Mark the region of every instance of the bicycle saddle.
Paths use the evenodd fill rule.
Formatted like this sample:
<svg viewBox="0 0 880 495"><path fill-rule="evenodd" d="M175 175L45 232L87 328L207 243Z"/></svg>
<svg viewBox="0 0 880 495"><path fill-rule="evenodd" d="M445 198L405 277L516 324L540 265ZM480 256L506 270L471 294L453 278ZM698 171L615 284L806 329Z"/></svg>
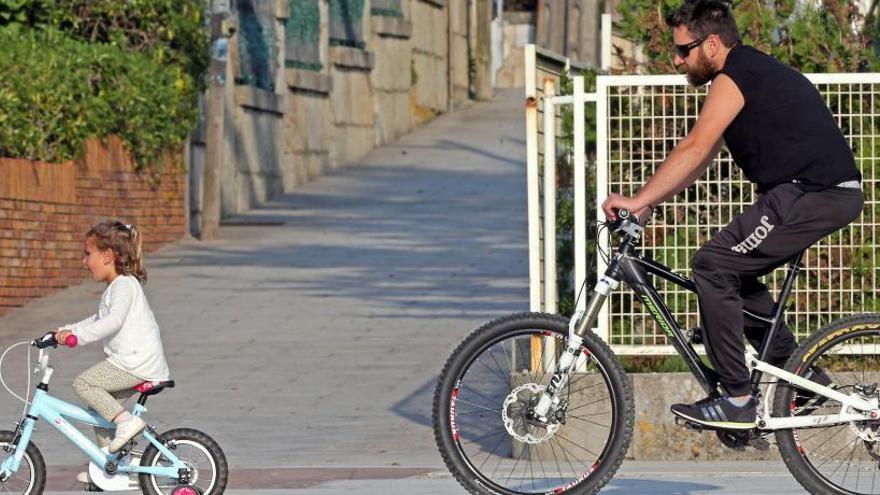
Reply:
<svg viewBox="0 0 880 495"><path fill-rule="evenodd" d="M151 381L143 382L133 388L145 396L156 395L166 388L173 388L175 384L174 380L169 380L167 381Z"/></svg>

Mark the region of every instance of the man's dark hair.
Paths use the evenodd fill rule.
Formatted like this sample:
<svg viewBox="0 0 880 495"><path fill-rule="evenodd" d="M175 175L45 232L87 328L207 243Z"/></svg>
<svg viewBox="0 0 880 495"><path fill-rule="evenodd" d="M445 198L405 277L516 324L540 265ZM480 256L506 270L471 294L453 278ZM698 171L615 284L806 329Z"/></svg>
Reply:
<svg viewBox="0 0 880 495"><path fill-rule="evenodd" d="M740 34L728 2L721 0L687 0L685 4L669 14L666 18L666 24L673 28L684 25L696 39L708 34L717 34L726 48L730 48L740 42Z"/></svg>

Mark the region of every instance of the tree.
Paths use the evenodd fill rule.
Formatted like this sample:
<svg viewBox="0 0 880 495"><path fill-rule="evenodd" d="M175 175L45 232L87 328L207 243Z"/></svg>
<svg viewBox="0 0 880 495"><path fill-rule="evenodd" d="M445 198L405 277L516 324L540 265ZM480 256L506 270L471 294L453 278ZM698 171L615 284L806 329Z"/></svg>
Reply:
<svg viewBox="0 0 880 495"><path fill-rule="evenodd" d="M880 70L880 61L874 48L877 28L873 7L865 17L853 0L743 0L734 4L733 9L744 43L755 47L804 72L847 72ZM665 16L681 4L681 0L622 0L618 8L622 18L618 25L624 37L642 46L645 62L641 68L648 73L674 73L673 48L670 31L665 22ZM617 52L626 67L633 69L637 66L635 60Z"/></svg>

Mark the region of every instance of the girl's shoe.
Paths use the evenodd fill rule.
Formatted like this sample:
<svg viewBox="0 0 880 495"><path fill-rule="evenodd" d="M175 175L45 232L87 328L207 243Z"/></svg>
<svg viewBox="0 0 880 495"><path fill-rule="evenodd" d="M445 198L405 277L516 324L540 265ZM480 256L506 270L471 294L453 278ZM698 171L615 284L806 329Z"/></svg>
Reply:
<svg viewBox="0 0 880 495"><path fill-rule="evenodd" d="M76 477L78 481L83 483L85 484L89 484L92 482L90 477L86 471L85 471L78 473L77 477Z"/></svg>
<svg viewBox="0 0 880 495"><path fill-rule="evenodd" d="M136 416L132 416L131 418L118 424L117 423L115 436L109 446L109 451L113 453L119 450L129 441L144 430L146 424L144 420Z"/></svg>

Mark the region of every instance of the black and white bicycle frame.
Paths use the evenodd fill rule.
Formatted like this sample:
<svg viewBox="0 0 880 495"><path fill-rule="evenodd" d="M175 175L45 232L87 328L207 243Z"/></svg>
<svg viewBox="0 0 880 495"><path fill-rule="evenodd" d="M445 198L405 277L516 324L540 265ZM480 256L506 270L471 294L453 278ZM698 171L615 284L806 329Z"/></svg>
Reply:
<svg viewBox="0 0 880 495"><path fill-rule="evenodd" d="M553 375L535 408L535 416L544 421L559 402L557 395L574 371L584 335L595 325L600 310L609 295L622 281L627 283L647 309L708 395L719 397L722 393L716 373L704 364L682 329L675 320L648 276L656 275L689 291L697 292L693 281L683 277L667 267L638 252L636 247L643 229L631 217L620 222L615 231L621 235L621 241L604 274L598 281L585 311L575 313L570 320L567 348L559 358ZM767 374L838 402L841 406L839 412L834 414L771 418L771 400L765 400L756 420L756 428L763 430L816 427L855 421L876 420L880 417L878 399L865 400L855 393L847 395L766 363L765 359L773 339L783 322L786 303L802 265L803 251L789 262L788 269L779 298L772 315L759 315L744 309L745 316L771 325L757 356L747 351L745 357L746 364L751 370L751 381L754 393L758 394L761 377Z"/></svg>

